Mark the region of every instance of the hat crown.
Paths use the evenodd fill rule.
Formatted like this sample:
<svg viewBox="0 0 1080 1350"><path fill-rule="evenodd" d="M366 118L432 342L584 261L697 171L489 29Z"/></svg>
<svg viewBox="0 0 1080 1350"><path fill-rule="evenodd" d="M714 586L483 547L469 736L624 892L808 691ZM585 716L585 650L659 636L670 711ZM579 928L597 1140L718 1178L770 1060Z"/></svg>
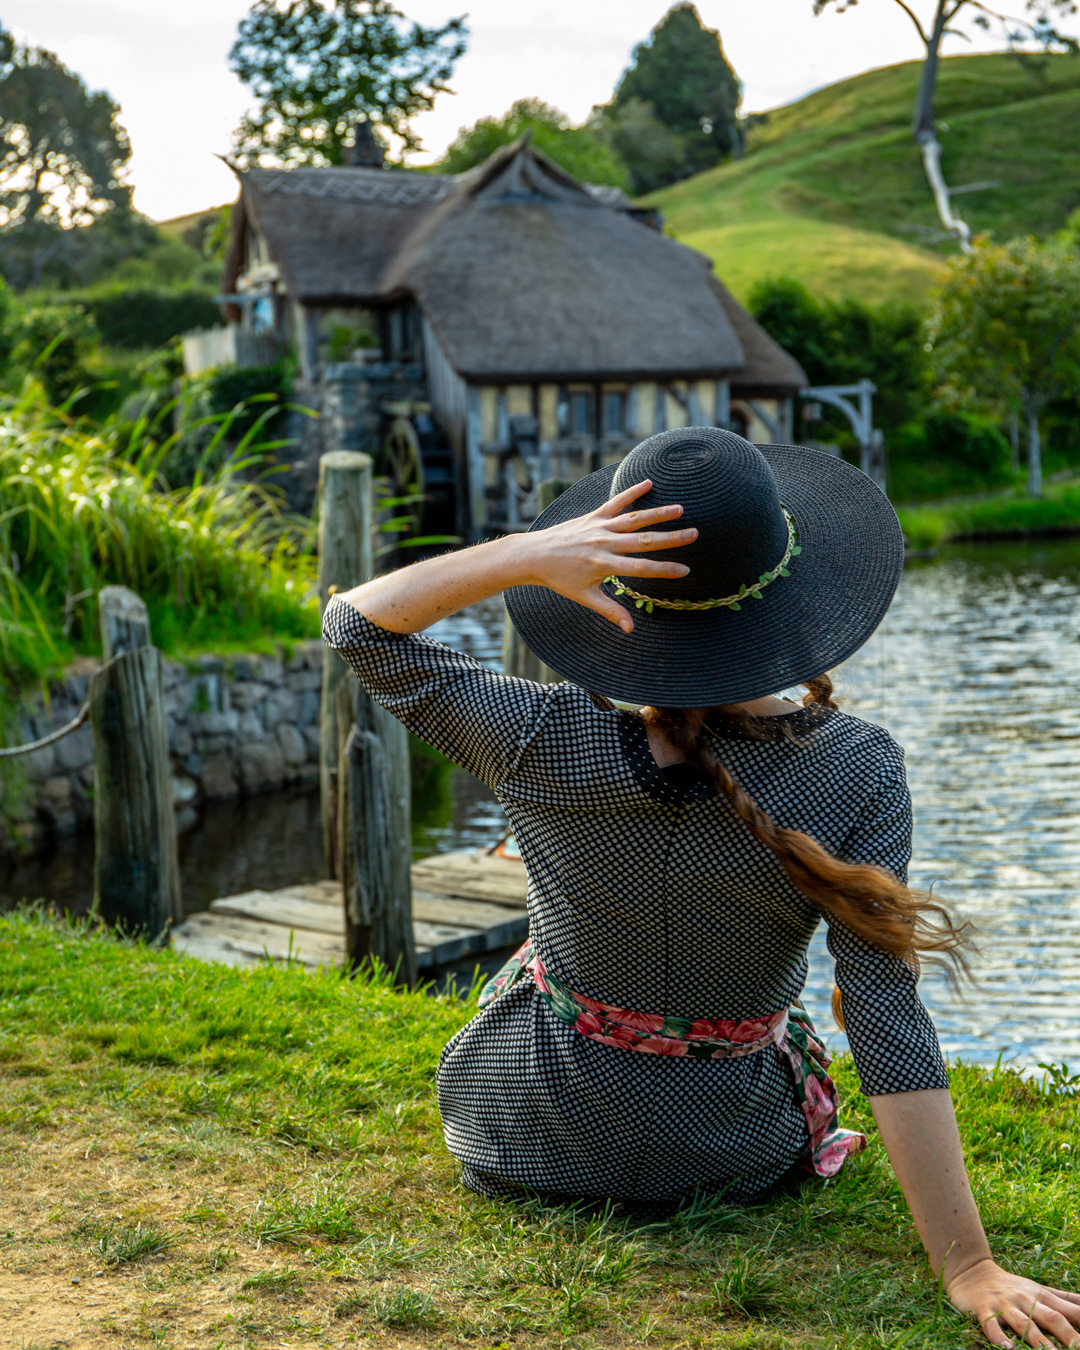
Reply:
<svg viewBox="0 0 1080 1350"><path fill-rule="evenodd" d="M653 486L631 509L645 509L678 503L685 511L670 529L698 528L697 540L672 550L637 555L655 560L677 560L691 568L687 576L673 580L627 578L629 585L658 599L700 601L731 595L775 567L786 551L788 532L775 475L760 450L737 434L717 428L697 427L662 432L638 444L617 467L610 489L611 497L648 478Z"/></svg>

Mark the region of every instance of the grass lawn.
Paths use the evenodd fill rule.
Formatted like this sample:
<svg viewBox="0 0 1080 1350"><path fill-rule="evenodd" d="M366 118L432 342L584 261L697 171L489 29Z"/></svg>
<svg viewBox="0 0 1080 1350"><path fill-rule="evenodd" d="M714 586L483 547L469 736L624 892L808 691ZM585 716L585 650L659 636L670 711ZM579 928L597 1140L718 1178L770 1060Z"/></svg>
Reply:
<svg viewBox="0 0 1080 1350"><path fill-rule="evenodd" d="M920 64L910 61L842 81L768 114L768 122L754 129L746 157L680 183L650 197L677 238L711 256L719 274L741 299L759 277L793 275L821 296L855 295L874 303L890 298L919 300L939 274L943 259L956 251L952 242L934 242L938 224L910 128ZM1053 56L1033 72L1006 55L952 56L941 63L937 104L946 178L951 184L992 183L997 185L957 200L960 209L975 231L989 230L1001 239L1030 233L1042 236L1060 228L1080 197L1080 178L1075 151L1075 128L1080 120L1080 60Z"/></svg>
<svg viewBox="0 0 1080 1350"><path fill-rule="evenodd" d="M274 1347L316 1345L527 1347L727 1347L744 1350L884 1347L963 1350L975 1330L939 1302L848 1061L836 1063L848 1120L871 1134L871 1147L838 1179L745 1211L705 1204L663 1224L484 1201L463 1190L442 1141L432 1086L439 1048L473 1010L455 1001L285 968L231 969L207 965L25 912L0 917L0 1197L0 1330L6 1343L23 1347ZM1050 1283L1080 1286L1080 1240L1074 1231L1080 1099L1022 1079L1014 1072L957 1067L952 1078L977 1194L999 1257Z"/></svg>

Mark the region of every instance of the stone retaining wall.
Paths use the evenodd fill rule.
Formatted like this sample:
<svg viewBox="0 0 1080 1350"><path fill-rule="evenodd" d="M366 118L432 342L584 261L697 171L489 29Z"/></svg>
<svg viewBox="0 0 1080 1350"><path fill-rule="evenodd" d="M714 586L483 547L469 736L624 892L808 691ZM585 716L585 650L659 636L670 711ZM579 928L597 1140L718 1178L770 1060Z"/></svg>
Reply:
<svg viewBox="0 0 1080 1350"><path fill-rule="evenodd" d="M165 702L175 804L181 829L193 822L199 802L261 792L317 779L323 645L318 640L297 644L288 656L248 655L204 656L186 664L164 661ZM38 848L53 838L92 825L93 757L90 725L85 725L60 741L18 761L25 767L30 790L23 800L5 803L5 815L19 842ZM49 700L40 697L17 727L13 744L37 739L73 720L86 698L89 678L100 662L84 658L49 689Z"/></svg>

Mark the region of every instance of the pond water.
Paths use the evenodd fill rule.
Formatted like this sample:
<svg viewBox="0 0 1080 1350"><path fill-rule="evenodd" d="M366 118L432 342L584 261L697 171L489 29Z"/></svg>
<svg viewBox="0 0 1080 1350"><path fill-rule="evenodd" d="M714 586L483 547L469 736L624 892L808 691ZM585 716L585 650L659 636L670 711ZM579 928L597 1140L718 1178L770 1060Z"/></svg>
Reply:
<svg viewBox="0 0 1080 1350"><path fill-rule="evenodd" d="M890 613L873 640L842 669L838 683L846 709L887 727L906 750L916 818L912 884L930 886L981 928L983 952L976 965L983 989L961 1002L932 971L924 978L923 989L947 1054L986 1064L1001 1058L1030 1070L1041 1061L1080 1061L1080 713L1072 688L1080 657L1080 540L1038 544L952 548L933 561L909 563ZM315 879L321 875L317 795L300 791L213 805L179 841L187 911L203 909L218 895ZM506 825L493 795L466 773L429 773L415 783L414 855L496 842ZM93 842L82 837L0 879L0 904L41 895L78 912L88 905ZM434 635L497 667L501 655L502 604L494 599L433 628ZM831 962L819 933L812 947L806 1002L824 1028L830 1028ZM829 1040L839 1049L845 1038L834 1030Z"/></svg>

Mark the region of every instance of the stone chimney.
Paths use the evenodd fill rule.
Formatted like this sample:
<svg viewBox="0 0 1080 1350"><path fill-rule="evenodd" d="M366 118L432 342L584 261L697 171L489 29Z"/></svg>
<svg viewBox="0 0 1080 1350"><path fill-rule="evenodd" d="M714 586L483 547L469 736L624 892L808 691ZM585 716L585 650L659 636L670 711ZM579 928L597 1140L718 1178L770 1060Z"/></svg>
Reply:
<svg viewBox="0 0 1080 1350"><path fill-rule="evenodd" d="M344 166L380 169L384 167L385 149L377 139L368 120L357 118L354 127L354 138L352 144L343 147L342 162Z"/></svg>

